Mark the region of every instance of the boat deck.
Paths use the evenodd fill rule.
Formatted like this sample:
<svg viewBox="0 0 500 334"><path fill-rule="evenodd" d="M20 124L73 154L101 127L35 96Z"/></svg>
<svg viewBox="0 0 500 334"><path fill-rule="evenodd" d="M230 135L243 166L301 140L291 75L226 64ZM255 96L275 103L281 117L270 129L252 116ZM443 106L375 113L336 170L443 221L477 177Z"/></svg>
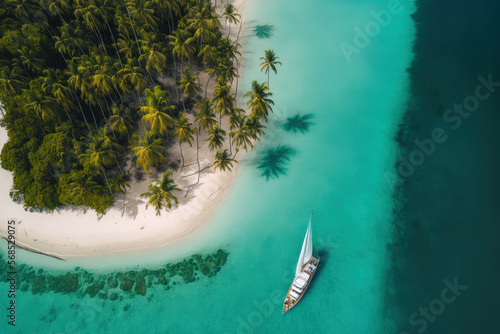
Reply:
<svg viewBox="0 0 500 334"><path fill-rule="evenodd" d="M302 297L305 293L310 283L311 282L316 271L319 263L319 259L312 257L311 258L308 263L305 264L302 268L302 273L306 273L310 276L306 284L300 292L294 287L295 278L289 289L283 305L283 313L289 310L299 302ZM294 294L298 297L296 298L292 295Z"/></svg>

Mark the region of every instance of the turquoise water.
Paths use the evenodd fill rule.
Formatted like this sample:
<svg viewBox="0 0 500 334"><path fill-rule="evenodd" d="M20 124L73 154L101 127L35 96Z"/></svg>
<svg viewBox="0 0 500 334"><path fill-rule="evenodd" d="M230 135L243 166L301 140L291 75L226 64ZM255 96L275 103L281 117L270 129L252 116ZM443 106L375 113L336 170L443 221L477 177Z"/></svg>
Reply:
<svg viewBox="0 0 500 334"><path fill-rule="evenodd" d="M223 203L217 207L210 222L187 240L153 253L60 263L55 260L19 251L20 259L44 268L71 268L79 266L98 271L156 265L197 252L211 252L224 247L229 253L228 262L215 277L177 286L170 290L150 289L147 296L113 302L65 295L19 293L16 331L20 333L36 332L42 327L46 333L133 333L140 330L156 333L307 333L313 330L323 333L389 333L393 322L385 317L386 274L390 263L387 247L392 238L392 189L386 182L384 173L393 170L398 148L394 140L407 97L407 69L412 58L411 48L414 30L410 15L413 11L413 1L401 1L402 10L348 63L339 46L342 42L353 44L356 26L363 27L372 20L371 11L386 9L388 4L386 0L342 1L255 0L250 3L247 14L245 69L241 91L247 91L252 80L266 81L266 76L259 71L259 59L266 49L272 48L283 63L277 76L271 75L271 89L274 93L275 111L268 125L267 134L253 152L240 158L240 174ZM322 263L313 283L299 305L286 315L281 315L282 302L291 281L311 207L315 210L313 233L315 248L321 257ZM266 180L257 167L267 149L274 148L279 144L292 148L295 153L290 159L286 172L278 178ZM280 128L286 118L299 112L315 114L310 131L304 134L287 133ZM255 25L272 25L270 38L260 39L252 35Z"/></svg>

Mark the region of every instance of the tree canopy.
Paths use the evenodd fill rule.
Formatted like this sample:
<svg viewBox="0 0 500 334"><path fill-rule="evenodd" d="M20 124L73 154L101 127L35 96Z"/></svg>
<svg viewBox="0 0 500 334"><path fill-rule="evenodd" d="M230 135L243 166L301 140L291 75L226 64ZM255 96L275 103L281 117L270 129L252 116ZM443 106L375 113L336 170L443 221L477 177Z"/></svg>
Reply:
<svg viewBox="0 0 500 334"><path fill-rule="evenodd" d="M169 161L166 150L173 140L190 144L203 129L209 133L209 148L216 151L219 169L230 169L232 160L222 148L228 135L222 128L221 122L223 115L229 115L230 133L237 148L249 149L264 131L259 119L266 121L273 102L267 85L254 83L249 93L252 118L235 116L241 114L230 85L238 75L237 65L238 45L222 35L219 19L237 23L240 17L232 5L227 6L221 19L209 0L81 0L67 1L8 0L0 2L0 100L6 112L2 121L8 132L9 139L2 149L0 157L2 168L13 172L12 196L22 201L27 210L55 209L66 204L87 206L102 214L113 203L114 194L127 191L129 175L123 169L130 158L136 167L148 171L150 167L166 167ZM157 191L164 206L169 207L168 200L173 200L152 182L150 191ZM199 71L206 71L210 76L205 87L200 84ZM216 80L214 96L207 96L209 80ZM193 126L186 117L188 113L196 115Z"/></svg>

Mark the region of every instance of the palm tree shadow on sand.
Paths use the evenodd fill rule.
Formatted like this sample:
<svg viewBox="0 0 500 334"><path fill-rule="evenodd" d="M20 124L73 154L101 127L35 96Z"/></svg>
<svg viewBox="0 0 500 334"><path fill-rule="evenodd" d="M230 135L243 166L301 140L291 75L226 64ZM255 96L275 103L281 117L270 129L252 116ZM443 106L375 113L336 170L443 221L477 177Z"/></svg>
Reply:
<svg viewBox="0 0 500 334"><path fill-rule="evenodd" d="M296 153L295 149L287 146L278 145L276 148L271 148L267 150L262 158L259 162L258 169L262 169L262 173L261 176L265 176L268 181L271 178L278 178L282 175L286 174L288 168L287 167L291 159Z"/></svg>
<svg viewBox="0 0 500 334"><path fill-rule="evenodd" d="M314 118L314 114L308 113L310 114L301 115L299 111L298 113L293 116L288 117L286 121L282 126L283 130L287 132L300 133L304 134L309 131L310 126L315 123L310 121Z"/></svg>
<svg viewBox="0 0 500 334"><path fill-rule="evenodd" d="M253 30L254 33L256 37L257 37L260 39L267 39L271 38L273 34L274 27L273 25L269 25L265 24L267 25L257 25Z"/></svg>

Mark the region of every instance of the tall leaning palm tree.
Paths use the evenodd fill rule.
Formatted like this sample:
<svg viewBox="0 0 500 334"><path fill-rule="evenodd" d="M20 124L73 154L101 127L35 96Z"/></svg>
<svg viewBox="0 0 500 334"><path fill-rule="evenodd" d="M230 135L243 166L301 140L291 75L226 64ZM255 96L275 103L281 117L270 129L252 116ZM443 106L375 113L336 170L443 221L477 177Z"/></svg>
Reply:
<svg viewBox="0 0 500 334"><path fill-rule="evenodd" d="M103 175L111 195L113 194L106 174L106 168L112 165L122 148L119 144L112 142L110 138L105 135L106 129L104 128L102 132L97 134L94 134L85 139L86 147L83 153L78 156L81 163L89 175L95 175L96 172Z"/></svg>
<svg viewBox="0 0 500 334"><path fill-rule="evenodd" d="M197 115L194 120L197 121L199 129L207 129L211 128L217 124L217 122L215 119L215 115L213 111L213 106L209 99L201 99L195 104L198 109Z"/></svg>
<svg viewBox="0 0 500 334"><path fill-rule="evenodd" d="M169 36L170 40L170 44L172 48L172 52L181 59L181 73L183 73L183 67L184 59L190 59L191 55L195 52L195 48L192 44L192 41L188 32L181 29L177 29L173 36ZM184 112L185 110L184 98L183 100ZM176 78L178 73L175 73Z"/></svg>
<svg viewBox="0 0 500 334"><path fill-rule="evenodd" d="M252 117L263 117L267 121L269 111L273 111L271 105L274 105L274 103L270 98L273 94L268 91L268 87L265 83L259 84L255 79L252 83L252 90L247 92L243 97L251 97L247 102L247 109L251 109Z"/></svg>
<svg viewBox="0 0 500 334"><path fill-rule="evenodd" d="M255 117L250 117L246 119L245 126L246 130L251 138L255 140L259 140L260 136L264 134L264 133L263 129L267 128L260 122L259 118Z"/></svg>
<svg viewBox="0 0 500 334"><path fill-rule="evenodd" d="M265 51L265 56L259 59L263 62L259 65L263 66L261 68L261 73L264 69L266 71L265 72L268 76L268 80L267 85L269 88L270 84L269 78L270 70L273 70L276 75L277 73L276 65L281 65L283 64L279 61L277 60L280 58L275 55L274 51L269 49Z"/></svg>
<svg viewBox="0 0 500 334"><path fill-rule="evenodd" d="M185 96L194 97L198 94L202 92L201 85L197 76L191 71L189 67L186 67L183 72L183 79L179 82L183 91L183 95Z"/></svg>
<svg viewBox="0 0 500 334"><path fill-rule="evenodd" d="M169 104L169 100L167 92L162 90L160 86L156 86L153 91L146 89L146 105L140 108L140 112L146 114L142 117L142 121L146 124L148 124L153 132L158 135L166 135L169 127L173 125L173 119L167 112L174 110L175 106Z"/></svg>
<svg viewBox="0 0 500 334"><path fill-rule="evenodd" d="M221 124L221 120L224 115L230 112L233 107L234 98L230 91L231 87L222 82L221 83L222 79L217 85L215 85L214 95L210 102L215 103L215 109L218 114L219 112L219 127Z"/></svg>
<svg viewBox="0 0 500 334"><path fill-rule="evenodd" d="M246 152L247 150L253 146L251 139L254 139L249 132L246 123L246 116L243 116L240 120L239 125L236 129L230 132L229 135L232 139L233 144L236 150L235 157L240 148L244 148Z"/></svg>
<svg viewBox="0 0 500 334"><path fill-rule="evenodd" d="M182 160L182 167L184 167L184 159L182 149L182 143L184 142L188 142L192 147L191 142L193 139L194 130L191 126L191 124L187 118L184 114L180 114L179 118L178 119L175 123L175 133L178 137L179 144Z"/></svg>
<svg viewBox="0 0 500 334"><path fill-rule="evenodd" d="M222 151L217 150L216 156L214 164L214 171L218 168L223 171L226 171L226 169L230 171L233 166L233 162L237 163L237 161L231 158L230 159L230 155L227 150L228 149L226 149L221 152Z"/></svg>
<svg viewBox="0 0 500 334"><path fill-rule="evenodd" d="M227 4L224 9L224 11L222 14L223 17L230 23L229 28L228 35L227 37L229 38L231 30L231 23L233 23L235 24L239 22L240 15L236 13L236 8L231 4Z"/></svg>
<svg viewBox="0 0 500 334"><path fill-rule="evenodd" d="M224 142L224 137L227 133L222 129L216 125L215 125L207 132L210 134L209 141L209 147L212 152L214 149L218 149L222 147Z"/></svg>

